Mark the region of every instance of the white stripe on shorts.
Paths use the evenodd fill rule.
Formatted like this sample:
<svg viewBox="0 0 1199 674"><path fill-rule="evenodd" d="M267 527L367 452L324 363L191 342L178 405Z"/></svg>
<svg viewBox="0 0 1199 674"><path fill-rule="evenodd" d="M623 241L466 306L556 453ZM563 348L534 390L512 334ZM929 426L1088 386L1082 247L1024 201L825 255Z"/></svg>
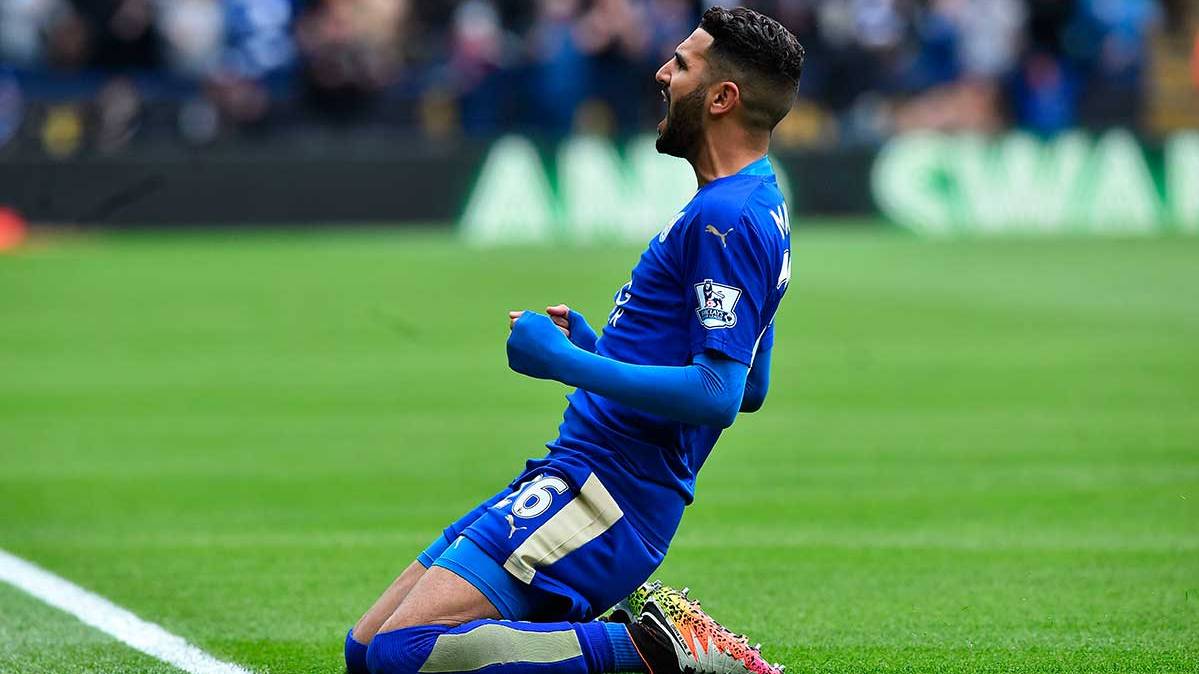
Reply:
<svg viewBox="0 0 1199 674"><path fill-rule="evenodd" d="M604 533L623 516L622 510L596 476L592 473L585 482L577 496L531 535L511 554L504 564L504 568L520 581L530 585L538 568L551 565Z"/></svg>

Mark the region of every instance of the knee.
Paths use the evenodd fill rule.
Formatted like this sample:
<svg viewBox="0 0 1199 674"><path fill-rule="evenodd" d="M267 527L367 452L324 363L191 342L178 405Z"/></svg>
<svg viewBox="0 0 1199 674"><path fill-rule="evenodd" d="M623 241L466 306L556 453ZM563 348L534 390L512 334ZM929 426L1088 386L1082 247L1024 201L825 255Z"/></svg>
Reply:
<svg viewBox="0 0 1199 674"><path fill-rule="evenodd" d="M438 636L445 631L445 627L428 626L404 628L377 634L372 640L367 650L366 661L370 674L417 674L426 660Z"/></svg>
<svg viewBox="0 0 1199 674"><path fill-rule="evenodd" d="M344 649L345 661L347 674L370 674L367 659L368 646L360 643L353 638L353 631L351 630L346 637Z"/></svg>

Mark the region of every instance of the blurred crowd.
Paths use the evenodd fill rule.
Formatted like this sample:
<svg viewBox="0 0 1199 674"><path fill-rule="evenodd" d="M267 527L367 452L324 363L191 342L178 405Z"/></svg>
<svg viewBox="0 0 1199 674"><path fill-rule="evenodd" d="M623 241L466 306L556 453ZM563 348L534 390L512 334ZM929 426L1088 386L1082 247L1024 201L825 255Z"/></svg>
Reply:
<svg viewBox="0 0 1199 674"><path fill-rule="evenodd" d="M621 135L652 129L664 110L651 76L712 2L699 0L0 0L0 146L15 138L33 139L52 152L68 153L80 147L116 150L140 138L171 138L202 145L228 137L347 126L440 137L459 134L486 137L512 130L555 135L580 130ZM799 144L870 144L898 131L916 129L991 131L1015 125L1043 135L1074 127L1140 126L1151 69L1152 39L1159 31L1192 30L1187 0L753 0L743 3L775 16L797 34L809 54L797 109L779 132L783 141ZM1199 87L1199 41L1192 35L1195 75L1191 86Z"/></svg>

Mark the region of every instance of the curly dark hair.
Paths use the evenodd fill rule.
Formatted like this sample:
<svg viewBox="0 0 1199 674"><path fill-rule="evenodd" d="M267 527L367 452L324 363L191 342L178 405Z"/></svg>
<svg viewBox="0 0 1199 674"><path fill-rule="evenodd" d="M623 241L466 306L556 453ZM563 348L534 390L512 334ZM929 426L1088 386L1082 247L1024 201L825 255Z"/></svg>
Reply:
<svg viewBox="0 0 1199 674"><path fill-rule="evenodd" d="M772 130L786 115L794 104L804 63L804 49L793 34L775 20L750 9L739 7L732 10L714 6L703 14L700 27L715 38L707 59L714 68L716 77L726 77L739 85L748 125L761 130Z"/></svg>

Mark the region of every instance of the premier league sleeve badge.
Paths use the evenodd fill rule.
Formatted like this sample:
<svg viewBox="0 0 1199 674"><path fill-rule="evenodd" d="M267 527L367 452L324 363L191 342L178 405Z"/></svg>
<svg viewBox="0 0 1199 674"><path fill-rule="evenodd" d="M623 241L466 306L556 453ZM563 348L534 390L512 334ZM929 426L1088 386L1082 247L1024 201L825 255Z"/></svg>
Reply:
<svg viewBox="0 0 1199 674"><path fill-rule="evenodd" d="M704 282L695 285L698 303L697 315L703 327L710 330L715 329L731 328L736 324L737 318L734 309L742 293L742 289L717 283L707 278Z"/></svg>

